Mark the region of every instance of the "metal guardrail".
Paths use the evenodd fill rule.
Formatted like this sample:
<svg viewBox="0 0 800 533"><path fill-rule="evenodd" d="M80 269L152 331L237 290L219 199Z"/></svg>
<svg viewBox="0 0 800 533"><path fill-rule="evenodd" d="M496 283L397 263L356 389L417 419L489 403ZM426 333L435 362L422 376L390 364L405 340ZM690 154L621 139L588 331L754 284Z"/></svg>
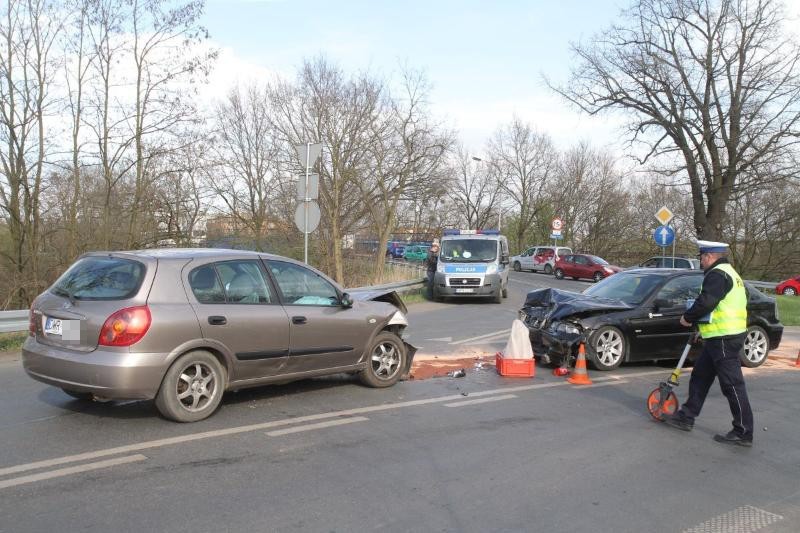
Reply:
<svg viewBox="0 0 800 533"><path fill-rule="evenodd" d="M28 330L29 320L29 310L10 310L6 311L0 311L0 333L24 331Z"/></svg>

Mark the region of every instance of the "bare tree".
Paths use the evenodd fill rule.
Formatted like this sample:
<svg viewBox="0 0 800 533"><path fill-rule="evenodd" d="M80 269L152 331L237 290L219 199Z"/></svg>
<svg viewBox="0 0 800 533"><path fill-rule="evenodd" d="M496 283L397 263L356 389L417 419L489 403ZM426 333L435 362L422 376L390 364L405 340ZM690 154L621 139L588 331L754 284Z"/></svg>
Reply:
<svg viewBox="0 0 800 533"><path fill-rule="evenodd" d="M535 224L543 208L543 198L546 184L554 177L558 169L559 155L548 135L534 131L532 127L515 117L510 124L500 129L489 143L488 148L490 167L495 178L500 184L503 195L510 200L515 207L517 219L515 241L518 250L524 246L524 238L528 228Z"/></svg>
<svg viewBox="0 0 800 533"><path fill-rule="evenodd" d="M193 0L183 3L167 0L132 0L131 15L133 46L132 55L135 66L135 104L133 116L133 145L135 152L135 184L129 221L127 245L131 246L136 244L135 230L142 201L152 182L152 177L147 175L148 157L157 157L170 147L164 138L180 130L182 125L195 119L195 110L190 100L183 97L185 90L178 83L187 81L193 83L202 79L206 73L210 62L216 58L217 51L198 52L196 47L208 37L206 30L198 25L204 2L200 0Z"/></svg>
<svg viewBox="0 0 800 533"><path fill-rule="evenodd" d="M579 62L567 84L553 89L591 115L608 110L624 110L630 117L628 125L631 141L645 143L647 150L641 162L652 162L661 173L685 179L691 189L695 228L700 238L720 239L724 233L723 221L728 202L739 189L766 184L768 179L760 169L776 159L785 159L800 141L800 69L800 50L795 42L781 35L782 9L776 0L749 2L737 0L639 0L625 14L624 22L599 35L587 44L573 47ZM798 168L786 166L783 173L797 176Z"/></svg>
<svg viewBox="0 0 800 533"><path fill-rule="evenodd" d="M451 177L448 188L448 195L454 209L459 215L459 221L466 223L467 228L474 229L485 227L493 219L495 208L498 204L501 188L495 176L490 175L485 164L477 164L481 160L468 154L463 145L459 145L456 149L450 163L450 173Z"/></svg>
<svg viewBox="0 0 800 533"><path fill-rule="evenodd" d="M0 141L3 145L0 155L2 175L0 179L0 208L8 226L11 241L9 250L2 254L12 264L15 289L15 304L24 305L41 289L38 261L38 251L41 235L41 194L47 161L46 121L51 103L48 93L51 87L54 66L50 51L61 29L51 2L30 0L26 2L11 0L7 3L0 27L0 38L4 45L0 60Z"/></svg>
<svg viewBox="0 0 800 533"><path fill-rule="evenodd" d="M373 277L376 283L383 278L384 250L395 227L398 207L403 199L410 196L416 197L413 226L417 232L421 225L421 208L426 200L441 188L440 179L445 154L451 142L449 134L439 129L430 118L425 101L429 88L421 73L405 70L402 75L402 96L392 100L384 119L374 122L371 156L375 164L367 166L365 179L356 180L368 214L378 238Z"/></svg>
<svg viewBox="0 0 800 533"><path fill-rule="evenodd" d="M304 63L300 70L296 86L286 82L278 82L273 86L271 95L274 125L286 150L285 159L295 158L295 171L299 173L300 166L294 153L294 146L311 142L322 142L323 156L318 164L320 179L320 205L323 223L319 226L320 243L326 248L322 258L327 264L327 269L339 283L343 283L344 278L342 249L344 237L364 225L365 209L356 181L364 178L374 140L374 132L386 105L383 82L366 74L347 80L342 71L322 57Z"/></svg>
<svg viewBox="0 0 800 533"><path fill-rule="evenodd" d="M209 169L211 186L220 201L224 203L227 211L236 221L238 226L245 228L256 243L265 235L278 182L273 178L280 173L278 157L280 152L270 120L270 110L267 90L252 85L243 90L233 88L226 100L217 106L215 116L215 134L211 144L214 163Z"/></svg>

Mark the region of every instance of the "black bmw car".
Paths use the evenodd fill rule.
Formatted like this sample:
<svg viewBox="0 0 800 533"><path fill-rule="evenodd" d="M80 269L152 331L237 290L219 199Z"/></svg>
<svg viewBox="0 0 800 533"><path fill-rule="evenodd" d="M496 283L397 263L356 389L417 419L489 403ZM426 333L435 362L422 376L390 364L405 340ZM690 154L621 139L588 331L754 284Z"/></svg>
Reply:
<svg viewBox="0 0 800 533"><path fill-rule="evenodd" d="M530 291L518 317L529 327L534 354L545 363L561 364L576 358L579 342L585 341L587 360L598 370L611 370L626 362L669 359L678 359L692 332L679 324L679 318L687 307L687 300L698 297L704 272L697 270L659 269L648 268L624 271L609 277L580 294L551 288ZM779 346L784 328L779 320L776 302L745 282L748 296L748 329L741 363L748 367L759 367L766 359L769 351ZM699 354L699 346L695 346L689 356Z"/></svg>

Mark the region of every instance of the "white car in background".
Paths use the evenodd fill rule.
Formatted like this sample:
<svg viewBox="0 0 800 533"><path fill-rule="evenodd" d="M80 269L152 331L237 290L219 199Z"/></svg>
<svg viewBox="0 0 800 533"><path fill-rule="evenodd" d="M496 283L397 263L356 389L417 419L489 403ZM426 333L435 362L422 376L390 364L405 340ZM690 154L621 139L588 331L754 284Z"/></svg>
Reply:
<svg viewBox="0 0 800 533"><path fill-rule="evenodd" d="M571 248L558 246L533 246L525 250L522 254L511 257L511 266L516 271L530 270L531 272L542 271L550 275L553 271L555 262L560 256L572 254Z"/></svg>

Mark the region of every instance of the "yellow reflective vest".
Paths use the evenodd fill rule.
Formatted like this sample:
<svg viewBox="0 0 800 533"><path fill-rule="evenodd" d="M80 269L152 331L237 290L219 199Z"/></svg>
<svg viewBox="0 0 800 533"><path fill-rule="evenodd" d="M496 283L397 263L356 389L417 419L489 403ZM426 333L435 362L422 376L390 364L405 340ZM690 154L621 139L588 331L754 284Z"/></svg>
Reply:
<svg viewBox="0 0 800 533"><path fill-rule="evenodd" d="M732 279L733 285L731 289L719 303L712 313L710 323L697 325L703 339L740 334L747 330L747 294L742 279L729 263L720 263L713 269L720 269Z"/></svg>

